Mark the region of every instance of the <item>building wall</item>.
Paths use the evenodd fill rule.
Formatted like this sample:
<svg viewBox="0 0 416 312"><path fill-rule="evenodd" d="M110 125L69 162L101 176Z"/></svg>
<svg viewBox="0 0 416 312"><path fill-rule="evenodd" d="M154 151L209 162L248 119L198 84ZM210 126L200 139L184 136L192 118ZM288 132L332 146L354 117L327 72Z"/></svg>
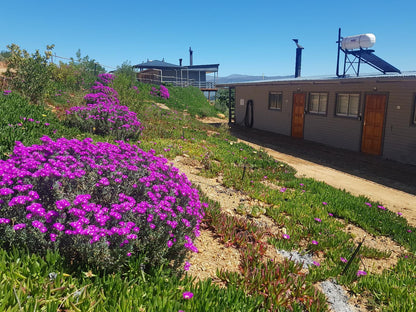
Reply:
<svg viewBox="0 0 416 312"><path fill-rule="evenodd" d="M416 125L412 124L412 119L414 111L416 88L415 82L403 81L405 82L395 82L388 85L384 84L378 84L378 89L381 90L389 89L390 91L388 100L387 115L385 126L384 139L384 145L383 156L386 158L395 160L406 163L416 164Z"/></svg>
<svg viewBox="0 0 416 312"><path fill-rule="evenodd" d="M304 125L304 139L354 151L360 151L362 134L364 121L365 103L366 96L370 94L383 94L387 96L387 106L385 114L382 150L382 157L390 159L416 165L416 126L411 122L414 110L416 90L416 77L383 77L319 80L287 81L272 82L248 83L235 86L236 92L236 123L243 125L248 100L253 100L253 113L254 119L253 128L264 130L286 135L291 135L293 93L304 92L306 95ZM353 118L336 116L336 95L341 92L346 93L360 93L359 117ZM308 112L309 92L328 92L328 103L326 115L319 115ZM268 110L268 98L271 91L283 92L282 111Z"/></svg>

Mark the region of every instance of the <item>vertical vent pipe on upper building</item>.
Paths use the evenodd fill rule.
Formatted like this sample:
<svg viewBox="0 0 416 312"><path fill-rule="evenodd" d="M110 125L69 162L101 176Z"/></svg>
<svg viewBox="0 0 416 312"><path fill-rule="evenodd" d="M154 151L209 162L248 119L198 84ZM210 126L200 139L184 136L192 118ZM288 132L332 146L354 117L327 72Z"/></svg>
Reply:
<svg viewBox="0 0 416 312"><path fill-rule="evenodd" d="M194 65L193 64L193 52L190 46L189 50L190 58L190 66Z"/></svg>
<svg viewBox="0 0 416 312"><path fill-rule="evenodd" d="M179 66L182 67L182 58L180 58L179 61Z"/></svg>
<svg viewBox="0 0 416 312"><path fill-rule="evenodd" d="M296 78L301 76L301 67L302 51L304 48L298 43L298 39L292 39L296 44L297 45L296 54L295 72L295 78Z"/></svg>

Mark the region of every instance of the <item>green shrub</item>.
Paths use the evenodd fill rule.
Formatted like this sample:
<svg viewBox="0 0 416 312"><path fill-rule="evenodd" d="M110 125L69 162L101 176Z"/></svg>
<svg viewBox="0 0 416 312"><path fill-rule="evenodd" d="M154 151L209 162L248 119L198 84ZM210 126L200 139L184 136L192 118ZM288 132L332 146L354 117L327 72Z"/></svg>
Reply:
<svg viewBox="0 0 416 312"><path fill-rule="evenodd" d="M28 98L31 102L36 103L40 102L44 98L51 76L51 71L48 65L48 61L51 55L54 45L48 46L44 56L37 50L31 55L25 50L21 50L18 45L13 44L8 46L7 46L11 54L7 61L8 68L7 69L6 75L11 78L11 85L14 90L18 90L21 94Z"/></svg>
<svg viewBox="0 0 416 312"><path fill-rule="evenodd" d="M37 105L29 104L28 100L13 91L10 94L6 95L0 93L0 123L0 153L0 159L6 159L12 151L16 141L20 141L26 145L40 143L39 138L45 135L55 138L66 135L75 137L80 134L79 130L64 127L54 114L47 108L43 105Z"/></svg>

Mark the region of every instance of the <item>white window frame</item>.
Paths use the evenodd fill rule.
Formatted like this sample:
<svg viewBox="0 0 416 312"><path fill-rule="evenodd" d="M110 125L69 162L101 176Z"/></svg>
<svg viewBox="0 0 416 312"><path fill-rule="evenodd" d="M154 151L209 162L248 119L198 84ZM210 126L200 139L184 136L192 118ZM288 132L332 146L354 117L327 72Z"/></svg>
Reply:
<svg viewBox="0 0 416 312"><path fill-rule="evenodd" d="M268 105L268 109L271 110L275 110L280 111L282 110L283 94L282 92L271 91L269 92Z"/></svg>
<svg viewBox="0 0 416 312"><path fill-rule="evenodd" d="M359 116L360 108L360 101L361 97L360 93L349 93L341 92L336 94L336 103L335 112L336 116L353 118L357 118ZM341 97L342 97L347 100L347 108L342 111L340 111L340 107L341 103L340 104ZM353 103L353 99L357 99L357 103ZM353 104L357 105L356 106L356 110L354 109Z"/></svg>
<svg viewBox="0 0 416 312"><path fill-rule="evenodd" d="M308 112L312 114L325 115L327 115L328 101L329 93L327 92L310 92L309 95L308 108ZM318 98L318 104L317 102L318 107L316 111L312 106L312 101L315 96L319 97Z"/></svg>

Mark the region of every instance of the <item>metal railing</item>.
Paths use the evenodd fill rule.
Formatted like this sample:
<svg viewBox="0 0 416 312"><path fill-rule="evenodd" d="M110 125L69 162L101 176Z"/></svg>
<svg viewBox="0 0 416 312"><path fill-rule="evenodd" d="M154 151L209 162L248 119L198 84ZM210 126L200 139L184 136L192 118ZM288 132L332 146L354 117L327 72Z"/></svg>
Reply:
<svg viewBox="0 0 416 312"><path fill-rule="evenodd" d="M192 86L200 88L205 88L209 89L216 88L215 81L199 81L194 79L190 79L172 76L165 76L156 74L152 74L148 74L138 75L137 80L144 83L154 84L167 83L171 84L175 86L185 87Z"/></svg>

